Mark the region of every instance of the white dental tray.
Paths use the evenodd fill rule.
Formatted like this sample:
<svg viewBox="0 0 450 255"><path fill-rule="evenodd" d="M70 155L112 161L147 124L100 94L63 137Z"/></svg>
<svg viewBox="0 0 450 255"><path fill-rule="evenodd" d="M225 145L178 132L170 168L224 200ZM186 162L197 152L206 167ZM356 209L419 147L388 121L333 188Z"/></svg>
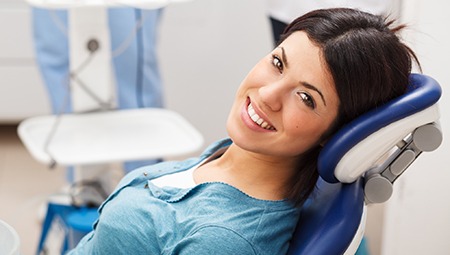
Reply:
<svg viewBox="0 0 450 255"><path fill-rule="evenodd" d="M63 114L59 118L55 115L34 117L24 120L19 124L18 133L20 138L33 157L40 162L49 164L54 161L60 165L74 165L93 164L181 156L197 151L203 144L203 137L194 127L178 114L167 109L147 108L76 114ZM58 120L59 124L55 125Z"/></svg>

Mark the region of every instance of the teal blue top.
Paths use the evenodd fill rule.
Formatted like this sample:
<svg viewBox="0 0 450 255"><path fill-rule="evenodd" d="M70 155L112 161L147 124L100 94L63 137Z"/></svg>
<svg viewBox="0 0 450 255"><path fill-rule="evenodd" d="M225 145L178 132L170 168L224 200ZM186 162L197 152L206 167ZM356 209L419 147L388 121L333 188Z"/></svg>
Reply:
<svg viewBox="0 0 450 255"><path fill-rule="evenodd" d="M150 180L161 176L187 170L210 156L216 151L231 144L231 140L225 139L212 145L199 157L180 162L166 162L137 169L123 178L116 189L99 208L100 216L94 226L94 230L82 239L76 248L68 253L72 255L79 254L184 254L188 255L235 254L265 254L270 255L286 253L293 232L299 216L299 209L286 200L272 201L256 199L227 184L219 182L203 183L187 189L155 186Z"/></svg>

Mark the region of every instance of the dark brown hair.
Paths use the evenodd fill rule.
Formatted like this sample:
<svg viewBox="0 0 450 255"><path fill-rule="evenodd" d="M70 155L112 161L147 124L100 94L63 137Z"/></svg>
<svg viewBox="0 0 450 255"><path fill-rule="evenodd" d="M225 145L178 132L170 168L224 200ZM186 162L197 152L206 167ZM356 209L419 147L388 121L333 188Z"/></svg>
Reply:
<svg viewBox="0 0 450 255"><path fill-rule="evenodd" d="M375 108L404 93L407 87L413 59L418 63L417 58L412 50L402 42L397 34L404 26L389 27L394 23L383 17L352 9L343 8L314 10L298 18L288 25L281 36L280 43L296 31L305 31L310 40L320 48L335 85L340 102L337 118L328 130L322 137L323 142L339 128L368 110ZM296 203L301 205L308 197L313 190L318 177L317 166L317 159L322 147L318 146L311 149L303 155L296 175L293 179L288 197Z"/></svg>

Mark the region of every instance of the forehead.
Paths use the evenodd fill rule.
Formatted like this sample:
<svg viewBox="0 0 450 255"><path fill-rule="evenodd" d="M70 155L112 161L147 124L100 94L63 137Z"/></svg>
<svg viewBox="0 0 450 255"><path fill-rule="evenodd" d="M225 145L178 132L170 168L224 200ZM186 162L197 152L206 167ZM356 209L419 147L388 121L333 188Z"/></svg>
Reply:
<svg viewBox="0 0 450 255"><path fill-rule="evenodd" d="M285 49L287 55L288 55L290 62L300 62L296 64L301 64L302 61L310 61L308 66L316 67L319 69L323 69L323 72L328 72L328 67L322 53L322 49L318 46L311 40L305 32L301 31L298 31L293 33L282 42L278 47Z"/></svg>

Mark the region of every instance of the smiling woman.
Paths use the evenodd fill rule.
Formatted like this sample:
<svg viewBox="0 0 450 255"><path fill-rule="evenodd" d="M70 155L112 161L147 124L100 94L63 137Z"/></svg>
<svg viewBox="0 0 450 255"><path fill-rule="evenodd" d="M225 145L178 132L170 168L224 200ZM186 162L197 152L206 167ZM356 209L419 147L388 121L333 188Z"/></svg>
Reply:
<svg viewBox="0 0 450 255"><path fill-rule="evenodd" d="M313 11L297 19L287 27L279 45L255 65L239 86L227 123L227 128L230 139L224 139L212 145L199 157L180 162L166 162L138 169L127 175L99 209L100 217L91 231L70 254L283 254L287 251L289 242L299 216L301 206L310 194L317 180L317 157L324 143L338 128L366 111L383 103L403 93L407 85L414 53L400 41L396 34L400 28L389 29L391 24L381 17L350 9L329 9ZM185 178L186 185L161 184L168 178Z"/></svg>
<svg viewBox="0 0 450 255"><path fill-rule="evenodd" d="M235 101L228 119L228 132L235 144L248 150L254 150L267 156L278 155L282 161L291 160L296 161L297 156L301 154L319 142L319 138L328 128L337 116L339 100L335 90L332 78L321 56L319 47L313 44L305 32L296 32L280 44L274 51L270 53L257 64L244 80L238 90ZM271 128L270 132L264 132L257 121L270 123ZM258 118L250 118L252 112L246 112L249 107L253 109Z"/></svg>

